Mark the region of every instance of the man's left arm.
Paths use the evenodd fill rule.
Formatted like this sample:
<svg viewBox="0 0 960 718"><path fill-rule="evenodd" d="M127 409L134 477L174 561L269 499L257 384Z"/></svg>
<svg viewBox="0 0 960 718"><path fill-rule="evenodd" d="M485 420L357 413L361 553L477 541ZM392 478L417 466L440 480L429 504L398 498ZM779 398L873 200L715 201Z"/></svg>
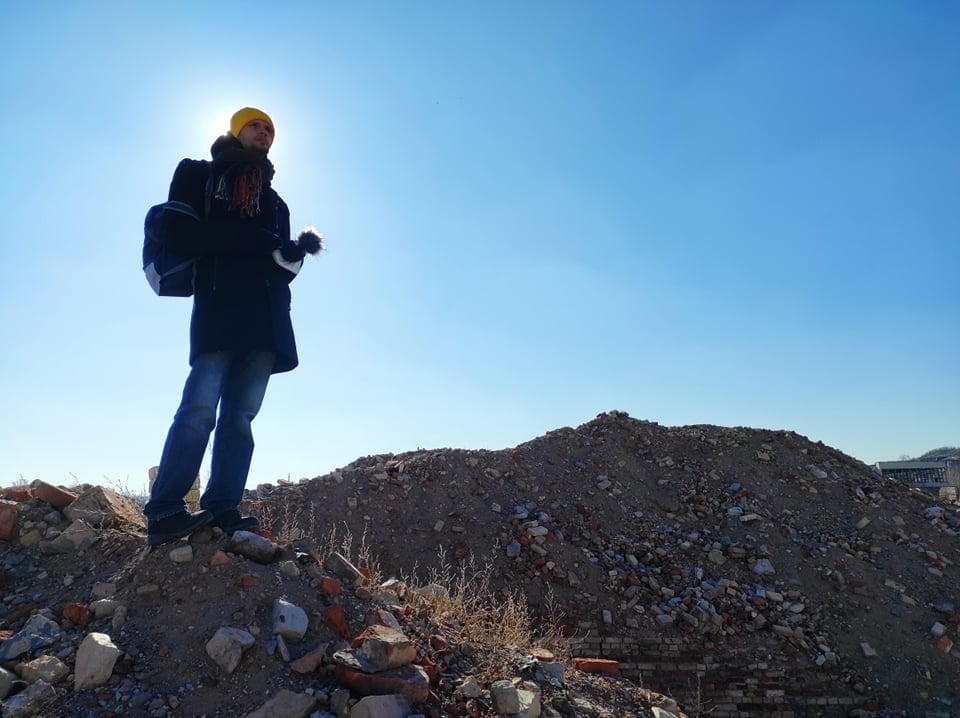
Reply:
<svg viewBox="0 0 960 718"><path fill-rule="evenodd" d="M296 276L302 267L305 254L317 254L323 247L322 237L312 226L299 231L296 241L290 239L290 225L289 210L283 200L278 197L278 227L282 240L280 248L272 252L276 264L283 269L281 273L287 284Z"/></svg>
<svg viewBox="0 0 960 718"><path fill-rule="evenodd" d="M303 266L304 252L291 238L289 207L278 195L277 200L277 221L278 233L281 240L281 246L273 252L273 257L279 270L277 273L285 282L290 283L296 276Z"/></svg>

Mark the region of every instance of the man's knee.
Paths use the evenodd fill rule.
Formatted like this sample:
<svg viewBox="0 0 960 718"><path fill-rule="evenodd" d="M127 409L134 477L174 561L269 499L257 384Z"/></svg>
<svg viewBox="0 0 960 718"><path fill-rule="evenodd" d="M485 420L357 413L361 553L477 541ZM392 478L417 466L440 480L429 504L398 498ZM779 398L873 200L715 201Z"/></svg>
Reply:
<svg viewBox="0 0 960 718"><path fill-rule="evenodd" d="M214 409L200 405L181 407L178 411L175 418L175 424L188 427L195 430L208 433L213 430L216 423L216 414Z"/></svg>

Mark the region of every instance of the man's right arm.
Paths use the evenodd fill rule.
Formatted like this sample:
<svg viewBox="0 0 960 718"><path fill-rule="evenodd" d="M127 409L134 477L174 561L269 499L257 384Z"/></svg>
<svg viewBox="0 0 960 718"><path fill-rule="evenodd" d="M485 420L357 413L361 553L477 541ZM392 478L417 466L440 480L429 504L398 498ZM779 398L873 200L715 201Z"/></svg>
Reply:
<svg viewBox="0 0 960 718"><path fill-rule="evenodd" d="M205 195L209 169L208 163L184 158L179 164L171 182L168 199L188 203L202 220L198 221L180 212L166 212L163 216L162 238L168 250L180 255L190 256L233 254L268 253L280 246L280 237L252 223L236 219L206 221Z"/></svg>

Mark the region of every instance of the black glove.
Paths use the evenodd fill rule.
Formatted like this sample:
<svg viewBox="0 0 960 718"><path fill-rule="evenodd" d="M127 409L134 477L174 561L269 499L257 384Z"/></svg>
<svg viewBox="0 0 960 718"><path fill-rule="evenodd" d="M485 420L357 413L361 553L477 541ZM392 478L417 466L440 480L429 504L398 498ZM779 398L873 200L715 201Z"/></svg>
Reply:
<svg viewBox="0 0 960 718"><path fill-rule="evenodd" d="M280 252L283 259L287 262L298 262L304 258L304 249L298 244L287 239L280 247Z"/></svg>
<svg viewBox="0 0 960 718"><path fill-rule="evenodd" d="M314 255L323 249L323 240L321 235L312 227L303 228L298 234L297 239L297 245L304 253Z"/></svg>

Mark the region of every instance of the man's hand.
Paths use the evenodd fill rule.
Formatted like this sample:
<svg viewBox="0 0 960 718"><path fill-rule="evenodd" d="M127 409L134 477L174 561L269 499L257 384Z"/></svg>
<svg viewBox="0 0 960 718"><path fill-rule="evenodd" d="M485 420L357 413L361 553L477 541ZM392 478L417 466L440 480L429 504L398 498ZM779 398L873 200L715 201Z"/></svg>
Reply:
<svg viewBox="0 0 960 718"><path fill-rule="evenodd" d="M297 238L297 245L304 253L314 255L323 249L323 238L322 234L317 232L315 228L311 227L306 227L299 232Z"/></svg>

